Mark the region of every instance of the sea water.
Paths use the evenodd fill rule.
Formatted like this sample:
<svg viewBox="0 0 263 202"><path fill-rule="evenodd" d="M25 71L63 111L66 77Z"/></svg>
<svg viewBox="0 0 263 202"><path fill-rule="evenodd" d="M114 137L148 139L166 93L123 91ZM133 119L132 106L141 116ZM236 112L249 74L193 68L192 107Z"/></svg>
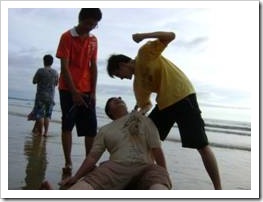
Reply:
<svg viewBox="0 0 263 202"><path fill-rule="evenodd" d="M239 92L235 92L235 93L227 91L223 92L217 91L210 91L206 90L197 92L197 96L202 114L206 124L206 130L210 133L209 138L215 139L215 145L219 145L222 139L229 138L228 145L232 145L231 142L235 142L236 147L242 146L243 142L236 142L241 139L235 137L240 136L241 138L250 138L251 132L251 124L250 120L251 116L251 110L249 104L249 96L246 96ZM130 111L132 110L135 104L135 100L132 88L127 85L98 84L97 90L96 103L97 108L98 124L99 127L111 121L106 116L104 110L104 106L108 98L115 96L121 96L126 103ZM32 110L34 102L34 97L26 96L26 93L16 93L12 91L9 94L8 105L12 108L20 106L25 110L22 114L25 116ZM58 92L56 91L55 100L56 104L53 111L52 121L57 122L61 122L61 113ZM246 150L250 150L250 139L244 141ZM153 94L151 98L152 103L155 104L155 95ZM175 138L179 141L180 137L178 136ZM175 131L177 126L174 125ZM168 136L173 139L172 135ZM226 146L224 144L220 146ZM21 108L20 110L20 114L21 115Z"/></svg>

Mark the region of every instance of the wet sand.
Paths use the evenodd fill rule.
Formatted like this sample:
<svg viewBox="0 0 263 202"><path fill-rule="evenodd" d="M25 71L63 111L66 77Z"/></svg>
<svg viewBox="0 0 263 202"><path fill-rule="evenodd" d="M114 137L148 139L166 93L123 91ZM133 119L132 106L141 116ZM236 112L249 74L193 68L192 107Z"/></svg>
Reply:
<svg viewBox="0 0 263 202"><path fill-rule="evenodd" d="M34 190L39 188L41 182L45 179L49 180L55 189L59 189L58 182L60 182L62 175L61 169L64 165L64 160L61 143L60 134L60 123L50 122L49 134L47 138L33 136L31 132L33 125L33 121L27 121L26 117L9 114L8 119L8 190L20 190L25 189ZM182 148L181 143L170 140L163 141L163 147L167 160L168 170L171 176L173 186L173 190L213 190L212 184L201 161L200 155L197 151L190 149ZM244 150L212 147L217 159L221 177L223 190L251 190L251 152ZM84 149L83 138L78 138L74 130L73 135L72 157L73 163L73 174L77 170L84 158ZM108 159L108 154L104 154L102 160ZM202 191L198 194L202 198ZM186 194L185 197L192 197ZM235 197L239 198L240 194ZM217 195L210 195L213 197Z"/></svg>

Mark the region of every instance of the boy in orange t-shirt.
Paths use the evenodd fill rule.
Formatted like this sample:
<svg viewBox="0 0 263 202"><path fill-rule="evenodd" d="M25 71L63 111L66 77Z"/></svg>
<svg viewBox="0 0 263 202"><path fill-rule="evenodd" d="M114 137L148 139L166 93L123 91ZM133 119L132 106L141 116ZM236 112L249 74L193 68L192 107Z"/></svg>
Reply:
<svg viewBox="0 0 263 202"><path fill-rule="evenodd" d="M72 138L72 130L75 124L78 136L85 136L86 157L88 154L97 131L97 122L95 106L97 74L97 38L89 32L94 29L102 18L102 14L100 8L82 8L79 13L79 21L78 25L62 34L57 51L56 55L61 61L61 72L59 80L59 91L62 114L62 143L65 160L65 166L63 169L63 174L71 174L72 166L71 156Z"/></svg>

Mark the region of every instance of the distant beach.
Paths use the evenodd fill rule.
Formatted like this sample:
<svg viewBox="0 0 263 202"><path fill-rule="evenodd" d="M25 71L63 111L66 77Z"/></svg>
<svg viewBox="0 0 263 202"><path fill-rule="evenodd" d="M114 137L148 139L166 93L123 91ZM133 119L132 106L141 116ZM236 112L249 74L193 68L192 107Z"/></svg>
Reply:
<svg viewBox="0 0 263 202"><path fill-rule="evenodd" d="M24 100L19 100L9 99L8 112L8 174L8 189L12 190L33 189L38 189L39 184L42 180L47 179L58 188L58 183L61 179L61 169L64 164L60 135L60 112L54 111L53 118L50 124L49 136L46 138L33 137L31 132L33 125L33 121L27 121L26 116L31 109L31 105ZM207 134L218 161L223 187L225 190L251 190L251 149L250 124L248 123L215 121L211 120L207 122ZM168 167L173 183L173 190L214 190L211 182L202 164L199 153L194 150L183 148L182 149L178 130L175 126L171 131L166 141L162 142L167 161ZM74 168L73 173L79 167L83 159L84 148L83 143L83 139L77 137L74 130L73 139L73 147L72 156L74 164ZM109 120L104 114L101 108L97 110L99 127L109 122ZM105 153L102 160L107 158L109 154Z"/></svg>

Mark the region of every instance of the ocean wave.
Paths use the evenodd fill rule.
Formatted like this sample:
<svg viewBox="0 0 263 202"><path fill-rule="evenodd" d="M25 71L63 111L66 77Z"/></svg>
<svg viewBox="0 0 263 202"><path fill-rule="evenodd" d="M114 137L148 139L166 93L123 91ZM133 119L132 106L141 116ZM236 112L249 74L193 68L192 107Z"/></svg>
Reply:
<svg viewBox="0 0 263 202"><path fill-rule="evenodd" d="M246 122L233 121L229 121L210 119L205 119L205 127L210 141L210 145L217 147L223 148L236 149L250 151L250 145L251 127L250 123ZM30 111L32 109L32 105L26 104L31 99L19 99L23 102L16 103L18 102L9 102L8 115L20 116L25 118L25 121L27 121L27 115ZM98 126L99 128L104 125L111 121L105 114L103 109L97 106L97 110ZM170 135L166 140L180 142L179 133L176 123L171 131L177 131L174 133L178 135ZM58 109L53 111L52 118L51 122L61 124L61 113Z"/></svg>
<svg viewBox="0 0 263 202"><path fill-rule="evenodd" d="M251 131L251 122L225 120L217 119L205 119L205 123L206 129L211 131L215 131L226 133L230 133L244 135L249 135ZM8 97L9 102L8 103L9 106L27 108L27 114L32 109L34 102L34 100L29 98L13 97ZM106 116L103 108L99 106L97 106L96 111L97 109L97 114L98 118L104 119L108 119ZM61 112L59 103L57 104L56 104L53 110L54 113L60 114ZM222 106L214 105L210 105L210 106L217 107L224 107ZM18 112L14 112L18 114L20 113ZM26 115L25 113L21 115Z"/></svg>

